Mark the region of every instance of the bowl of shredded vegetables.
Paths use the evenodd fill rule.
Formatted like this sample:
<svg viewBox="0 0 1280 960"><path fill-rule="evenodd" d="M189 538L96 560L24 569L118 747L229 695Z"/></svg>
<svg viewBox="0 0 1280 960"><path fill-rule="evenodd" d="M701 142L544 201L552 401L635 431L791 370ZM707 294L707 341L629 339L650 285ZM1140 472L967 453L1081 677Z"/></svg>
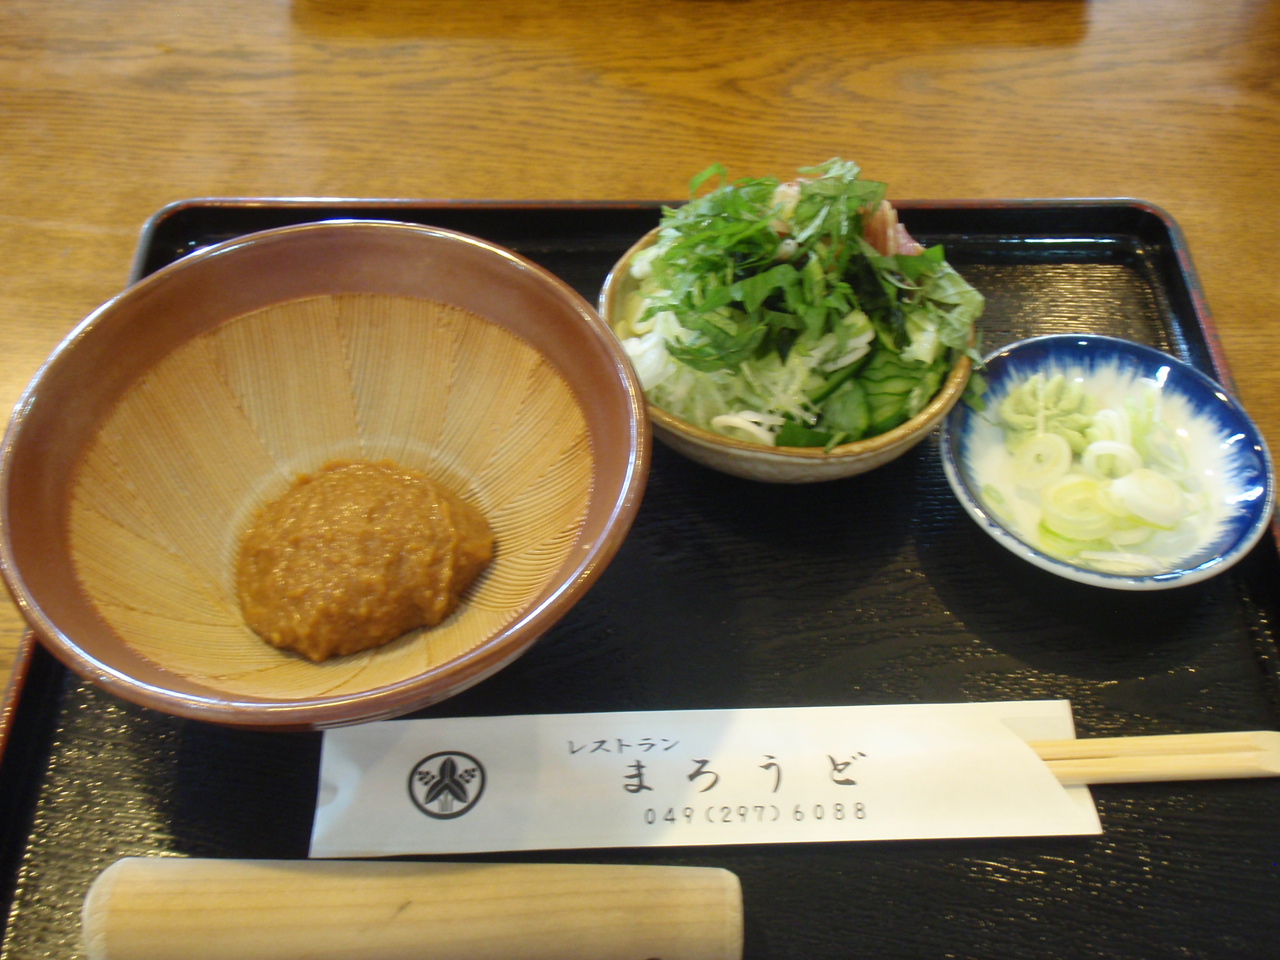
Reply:
<svg viewBox="0 0 1280 960"><path fill-rule="evenodd" d="M1038 567L1078 582L1116 589L1153 590L1191 584L1223 572L1251 551L1272 520L1276 483L1269 451L1255 425L1226 389L1188 364L1151 347L1121 339L1091 335L1050 335L1025 340L1000 349L985 359L986 390L980 409L956 406L942 425L941 452L946 477L964 509L997 542Z"/></svg>
<svg viewBox="0 0 1280 960"><path fill-rule="evenodd" d="M693 178L689 203L664 209L659 226L643 237L620 259L601 290L599 310L622 343L644 387L655 436L685 456L725 473L757 480L794 483L828 480L866 472L900 456L927 437L966 392L976 355L974 324L983 310L983 297L947 262L941 246L925 247L911 237L886 199L886 185L861 178L857 165L837 158L802 171L792 182L769 177L728 181L719 164Z"/></svg>

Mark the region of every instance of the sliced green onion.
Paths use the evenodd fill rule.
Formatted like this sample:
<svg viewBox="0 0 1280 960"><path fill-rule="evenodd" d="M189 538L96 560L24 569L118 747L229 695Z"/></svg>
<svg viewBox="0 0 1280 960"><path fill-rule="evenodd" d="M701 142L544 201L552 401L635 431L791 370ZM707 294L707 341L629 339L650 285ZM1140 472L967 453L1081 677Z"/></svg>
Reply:
<svg viewBox="0 0 1280 960"><path fill-rule="evenodd" d="M1076 540L1091 540L1103 538L1116 526L1116 519L1103 503L1098 480L1078 474L1070 474L1044 489L1041 494L1044 525L1061 536Z"/></svg>
<svg viewBox="0 0 1280 960"><path fill-rule="evenodd" d="M1123 476L1142 466L1143 462L1139 452L1129 444L1111 440L1101 440L1090 443L1081 454L1081 464L1085 471L1096 477L1107 479L1111 479Z"/></svg>
<svg viewBox="0 0 1280 960"><path fill-rule="evenodd" d="M987 483L982 486L982 494L983 498L992 504L1001 507L1006 506L1006 500L1002 492L995 485Z"/></svg>
<svg viewBox="0 0 1280 960"><path fill-rule="evenodd" d="M1116 528L1107 535L1106 540L1117 547L1128 547L1140 545L1150 539L1155 534L1155 528L1148 525L1121 521Z"/></svg>
<svg viewBox="0 0 1280 960"><path fill-rule="evenodd" d="M1087 439L1091 441L1110 440L1125 444L1132 445L1132 433L1128 417L1120 411L1110 408L1097 411L1094 415L1092 424L1084 431Z"/></svg>
<svg viewBox="0 0 1280 960"><path fill-rule="evenodd" d="M1064 559L1075 562L1080 552L1084 550L1106 551L1111 549L1110 543L1104 539L1082 540L1063 536L1050 528L1042 519L1036 529L1038 545L1043 552Z"/></svg>
<svg viewBox="0 0 1280 960"><path fill-rule="evenodd" d="M1018 485L1031 490L1039 490L1059 480L1066 475L1072 464L1073 452L1067 440L1058 434L1038 434L1026 438L1015 452L1013 462L1013 475Z"/></svg>
<svg viewBox="0 0 1280 960"><path fill-rule="evenodd" d="M1146 523L1164 530L1172 530L1189 512L1187 498L1181 487L1169 477L1147 468L1141 468L1113 481L1110 492L1131 514Z"/></svg>

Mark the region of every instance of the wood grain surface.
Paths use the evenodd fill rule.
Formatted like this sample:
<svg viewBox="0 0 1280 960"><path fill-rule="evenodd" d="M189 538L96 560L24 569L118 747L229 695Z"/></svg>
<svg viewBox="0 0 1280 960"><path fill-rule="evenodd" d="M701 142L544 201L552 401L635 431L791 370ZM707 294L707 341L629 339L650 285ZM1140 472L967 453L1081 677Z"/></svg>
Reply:
<svg viewBox="0 0 1280 960"><path fill-rule="evenodd" d="M123 287L142 222L170 201L199 196L317 196L534 199L652 199L684 196L691 175L717 159L739 175L779 174L837 155L856 160L898 198L1136 197L1164 207L1185 231L1240 396L1274 445L1280 437L1280 335L1272 263L1280 231L1280 5L1266 0L867 0L820 4L772 0L654 0L605 4L583 0L142 0L7 0L0 15L0 405L10 410L44 358L80 319ZM0 678L10 672L22 627L16 608L0 603Z"/></svg>

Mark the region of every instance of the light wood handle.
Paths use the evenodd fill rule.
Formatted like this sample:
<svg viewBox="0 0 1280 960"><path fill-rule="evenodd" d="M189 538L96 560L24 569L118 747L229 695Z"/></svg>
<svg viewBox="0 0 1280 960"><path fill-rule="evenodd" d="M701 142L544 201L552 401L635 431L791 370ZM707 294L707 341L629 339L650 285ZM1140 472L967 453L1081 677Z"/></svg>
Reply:
<svg viewBox="0 0 1280 960"><path fill-rule="evenodd" d="M1236 732L1104 738L1031 742L1032 746L1063 785L1280 776L1280 731L1244 731Z"/></svg>
<svg viewBox="0 0 1280 960"><path fill-rule="evenodd" d="M1046 741L1035 741L1030 744L1043 760L1065 760L1113 757L1175 755L1197 755L1217 753L1240 753L1257 752L1280 756L1280 732L1267 730L1079 739Z"/></svg>
<svg viewBox="0 0 1280 960"><path fill-rule="evenodd" d="M1268 754L1256 752L1241 753L1210 753L1194 755L1171 755L1129 756L1071 759L1045 761L1049 768L1063 785L1274 777L1280 775L1280 763Z"/></svg>
<svg viewBox="0 0 1280 960"><path fill-rule="evenodd" d="M203 860L176 858L124 858L106 869L93 883L83 908L83 930L88 960L358 960L737 960L742 952L742 903L738 877L723 869L628 865Z"/></svg>

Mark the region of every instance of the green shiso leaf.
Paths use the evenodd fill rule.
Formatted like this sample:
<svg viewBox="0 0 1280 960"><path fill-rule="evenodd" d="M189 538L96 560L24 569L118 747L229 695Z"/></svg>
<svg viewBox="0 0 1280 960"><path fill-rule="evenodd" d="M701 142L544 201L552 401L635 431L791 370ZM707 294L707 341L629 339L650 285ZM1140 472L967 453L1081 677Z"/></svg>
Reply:
<svg viewBox="0 0 1280 960"><path fill-rule="evenodd" d="M722 184L727 178L727 170L722 163L716 162L692 178L689 186L690 196L695 195L698 191L707 181L713 177L718 177Z"/></svg>

